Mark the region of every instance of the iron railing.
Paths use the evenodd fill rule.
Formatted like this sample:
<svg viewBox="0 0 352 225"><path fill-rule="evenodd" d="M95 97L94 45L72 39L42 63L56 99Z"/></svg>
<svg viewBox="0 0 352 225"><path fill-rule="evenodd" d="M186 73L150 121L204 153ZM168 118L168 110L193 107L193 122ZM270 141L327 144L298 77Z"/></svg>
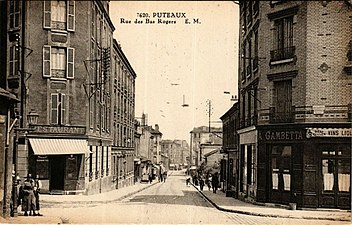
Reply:
<svg viewBox="0 0 352 225"><path fill-rule="evenodd" d="M276 61L288 59L293 58L295 55L295 46L290 46L292 47L288 47L274 50L270 51L271 59L271 61Z"/></svg>

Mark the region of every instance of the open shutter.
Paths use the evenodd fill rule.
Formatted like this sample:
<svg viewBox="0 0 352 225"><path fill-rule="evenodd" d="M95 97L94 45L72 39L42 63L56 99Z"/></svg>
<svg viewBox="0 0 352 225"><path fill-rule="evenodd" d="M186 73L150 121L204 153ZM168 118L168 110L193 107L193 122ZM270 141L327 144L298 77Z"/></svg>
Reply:
<svg viewBox="0 0 352 225"><path fill-rule="evenodd" d="M66 98L65 94L61 94L61 103L60 101L61 107L61 125L64 125L65 124L66 110L66 100L65 96Z"/></svg>
<svg viewBox="0 0 352 225"><path fill-rule="evenodd" d="M74 31L75 29L75 2L73 0L69 0L68 2L67 9L67 30L70 31Z"/></svg>
<svg viewBox="0 0 352 225"><path fill-rule="evenodd" d="M74 49L72 48L67 48L67 72L66 77L69 79L73 79L74 77Z"/></svg>
<svg viewBox="0 0 352 225"><path fill-rule="evenodd" d="M49 46L45 45L43 48L43 77L51 77L51 46Z"/></svg>
<svg viewBox="0 0 352 225"><path fill-rule="evenodd" d="M43 1L44 7L43 5L44 9L43 23L43 27L46 28L51 28L51 1Z"/></svg>
<svg viewBox="0 0 352 225"><path fill-rule="evenodd" d="M51 93L51 124L58 124L58 95L57 93L53 93L52 95Z"/></svg>

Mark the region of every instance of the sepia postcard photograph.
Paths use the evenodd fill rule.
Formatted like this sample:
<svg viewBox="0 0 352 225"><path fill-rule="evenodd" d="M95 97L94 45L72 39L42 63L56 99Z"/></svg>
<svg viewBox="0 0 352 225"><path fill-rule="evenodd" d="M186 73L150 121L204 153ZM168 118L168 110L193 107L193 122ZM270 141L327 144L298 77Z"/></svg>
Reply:
<svg viewBox="0 0 352 225"><path fill-rule="evenodd" d="M0 0L0 224L160 224L321 225L347 225L351 223L352 73L352 0L304 1L268 1L250 0L228 1L50 0Z"/></svg>

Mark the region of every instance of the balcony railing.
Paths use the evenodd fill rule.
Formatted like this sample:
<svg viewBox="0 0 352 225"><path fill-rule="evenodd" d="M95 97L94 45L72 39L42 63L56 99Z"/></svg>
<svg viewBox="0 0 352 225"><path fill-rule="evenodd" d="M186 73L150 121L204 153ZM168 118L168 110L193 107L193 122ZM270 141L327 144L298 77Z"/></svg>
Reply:
<svg viewBox="0 0 352 225"><path fill-rule="evenodd" d="M269 113L270 123L290 123L294 122L294 117L295 107L293 106L291 110L292 111L282 112L277 112L275 111L275 107L270 107L269 109Z"/></svg>
<svg viewBox="0 0 352 225"><path fill-rule="evenodd" d="M270 51L271 59L271 61L277 61L281 60L290 59L294 57L295 55L295 46L291 46L291 47L284 48Z"/></svg>
<svg viewBox="0 0 352 225"><path fill-rule="evenodd" d="M52 19L51 24L51 28L57 30L66 30L66 22L58 21L53 21Z"/></svg>

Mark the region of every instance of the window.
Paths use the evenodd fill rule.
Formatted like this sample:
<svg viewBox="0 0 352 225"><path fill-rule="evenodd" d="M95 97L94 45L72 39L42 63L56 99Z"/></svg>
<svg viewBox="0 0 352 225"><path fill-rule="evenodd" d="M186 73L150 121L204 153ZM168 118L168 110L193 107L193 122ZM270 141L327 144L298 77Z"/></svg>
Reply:
<svg viewBox="0 0 352 225"><path fill-rule="evenodd" d="M274 82L275 92L275 99L274 101L275 105L273 118L275 122L291 122L293 118L292 111L292 81L290 80L287 80L283 81L278 81Z"/></svg>
<svg viewBox="0 0 352 225"><path fill-rule="evenodd" d="M17 76L18 74L19 64L19 60L18 56L19 56L17 49L16 51L16 46L11 46L10 48L9 55L10 53L9 62L9 76Z"/></svg>
<svg viewBox="0 0 352 225"><path fill-rule="evenodd" d="M43 23L44 28L49 28L55 30L66 31L74 31L75 27L75 5L73 0L68 0L70 1L44 1L44 19Z"/></svg>
<svg viewBox="0 0 352 225"><path fill-rule="evenodd" d="M254 33L254 52L253 67L253 72L255 72L258 68L259 57L258 56L259 47L258 38L258 33L257 29Z"/></svg>
<svg viewBox="0 0 352 225"><path fill-rule="evenodd" d="M65 119L66 113L65 111L66 107L65 98L65 94L58 93L54 93L52 94L51 95L51 124L56 124L61 125L65 124Z"/></svg>
<svg viewBox="0 0 352 225"><path fill-rule="evenodd" d="M19 28L20 22L20 6L19 8L20 1L16 0L13 0L9 1L10 6L9 7L9 28L12 29Z"/></svg>
<svg viewBox="0 0 352 225"><path fill-rule="evenodd" d="M252 43L251 36L248 37L247 51L248 55L245 60L246 61L246 65L247 67L246 66L247 77L250 77L252 72L251 61L252 63Z"/></svg>
<svg viewBox="0 0 352 225"><path fill-rule="evenodd" d="M43 77L62 78L73 79L74 77L74 49L72 48L60 48L49 46L44 46L43 49Z"/></svg>
<svg viewBox="0 0 352 225"><path fill-rule="evenodd" d="M274 21L274 50L271 51L271 61L275 61L293 58L295 53L295 49L293 45L293 16L289 16L291 17L287 17L280 19Z"/></svg>
<svg viewBox="0 0 352 225"><path fill-rule="evenodd" d="M51 76L54 78L65 78L66 74L66 53L64 48L52 48L51 51Z"/></svg>

